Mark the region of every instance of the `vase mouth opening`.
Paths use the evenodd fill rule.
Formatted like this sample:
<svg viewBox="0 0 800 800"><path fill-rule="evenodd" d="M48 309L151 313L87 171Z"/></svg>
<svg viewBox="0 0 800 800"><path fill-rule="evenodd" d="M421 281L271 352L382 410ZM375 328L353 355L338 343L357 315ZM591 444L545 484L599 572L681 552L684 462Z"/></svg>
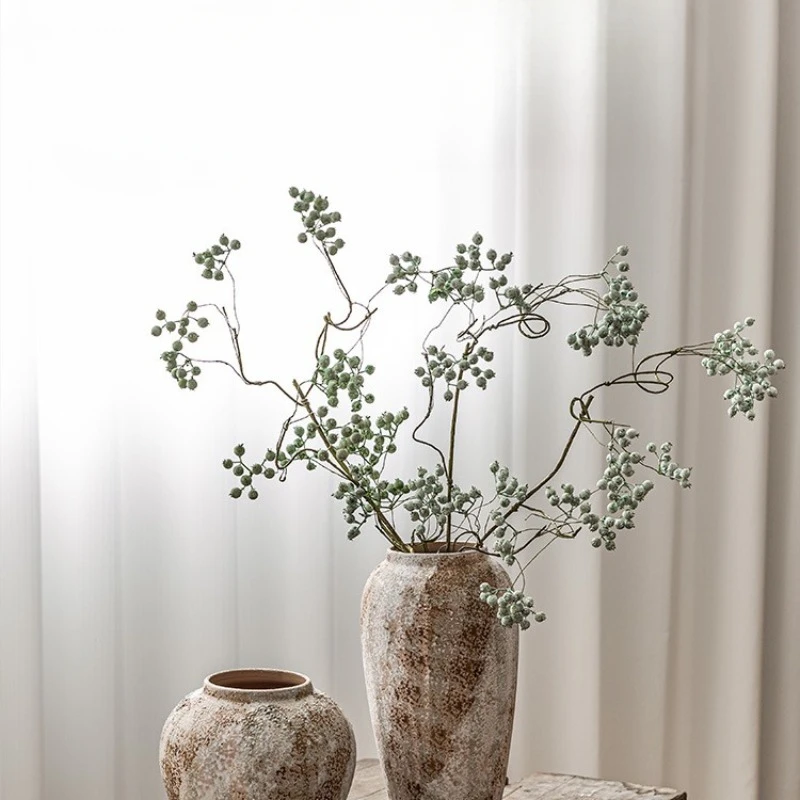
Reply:
<svg viewBox="0 0 800 800"><path fill-rule="evenodd" d="M311 693L313 689L310 679L301 673L278 669L262 669L237 669L218 672L208 676L205 680L204 687L209 694L231 700L251 700L261 698L277 699L302 696Z"/></svg>
<svg viewBox="0 0 800 800"><path fill-rule="evenodd" d="M451 549L447 549L447 543L442 541L414 543L412 552L398 550L394 548L390 548L388 552L389 556L394 557L410 557L431 555L452 556L471 554L482 554L482 552L476 549L476 545L470 543L460 542L452 542L450 546Z"/></svg>

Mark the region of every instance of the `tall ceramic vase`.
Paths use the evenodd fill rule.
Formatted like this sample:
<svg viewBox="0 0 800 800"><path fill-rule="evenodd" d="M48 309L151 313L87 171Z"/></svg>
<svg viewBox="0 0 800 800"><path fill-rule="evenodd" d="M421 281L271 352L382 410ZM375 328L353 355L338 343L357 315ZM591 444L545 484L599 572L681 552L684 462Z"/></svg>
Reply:
<svg viewBox="0 0 800 800"><path fill-rule="evenodd" d="M479 586L483 581L499 587L510 585L508 576L497 558L471 550L455 552L404 553L391 551L371 575L363 593L361 613L362 649L371 717L390 800L500 800L505 786L515 701L518 652L518 629L501 627L491 609L479 599Z"/></svg>
<svg viewBox="0 0 800 800"><path fill-rule="evenodd" d="M346 800L352 781L355 765L355 741L351 726L336 704L326 696L315 691L309 679L298 673L276 670L251 669L222 672L209 676L202 687L186 697L173 711L164 725L160 745L161 769L168 800Z"/></svg>

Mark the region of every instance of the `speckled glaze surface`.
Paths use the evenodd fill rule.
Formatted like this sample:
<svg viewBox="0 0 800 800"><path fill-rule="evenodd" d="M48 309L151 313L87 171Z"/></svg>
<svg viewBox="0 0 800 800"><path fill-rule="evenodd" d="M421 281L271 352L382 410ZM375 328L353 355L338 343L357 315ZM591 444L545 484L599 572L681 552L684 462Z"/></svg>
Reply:
<svg viewBox="0 0 800 800"><path fill-rule="evenodd" d="M301 674L280 670L247 669L218 673L206 678L203 687L185 697L168 718L163 729L160 744L161 771L169 800L346 800L352 782L356 756L355 741L352 728L340 709L330 698L314 690L310 680Z"/></svg>
<svg viewBox="0 0 800 800"><path fill-rule="evenodd" d="M478 599L480 582L508 587L510 578L496 558L472 551L406 554L390 551L368 580L362 597L361 628L364 665L371 717L390 800L500 800L505 785L514 712L518 654L518 630L501 627L490 608Z"/></svg>

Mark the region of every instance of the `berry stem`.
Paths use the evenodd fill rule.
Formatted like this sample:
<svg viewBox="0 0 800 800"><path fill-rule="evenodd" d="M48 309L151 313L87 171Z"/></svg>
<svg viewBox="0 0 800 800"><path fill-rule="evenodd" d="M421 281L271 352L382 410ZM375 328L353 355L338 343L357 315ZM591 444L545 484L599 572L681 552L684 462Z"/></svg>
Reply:
<svg viewBox="0 0 800 800"><path fill-rule="evenodd" d="M466 368L461 365L457 378L451 420L447 473L447 502L450 504L452 497L455 444L459 405L461 391L459 384L463 377ZM452 511L448 513L446 527L446 550L450 552L451 546L452 516ZM462 362L470 356L474 346L474 342L470 341L465 348L462 358Z"/></svg>
<svg viewBox="0 0 800 800"><path fill-rule="evenodd" d="M330 453L332 458L341 471L342 476L354 484L358 484L357 480L353 475L346 462L341 460L337 457L335 449L328 439L326 431L317 418L298 382L293 379L293 384L300 399L300 404L304 407L312 421L317 425L320 435ZM409 552L411 548L404 543L390 522L383 513L379 504L376 504L373 498L367 495L366 499L376 517L378 528L382 534L396 550Z"/></svg>

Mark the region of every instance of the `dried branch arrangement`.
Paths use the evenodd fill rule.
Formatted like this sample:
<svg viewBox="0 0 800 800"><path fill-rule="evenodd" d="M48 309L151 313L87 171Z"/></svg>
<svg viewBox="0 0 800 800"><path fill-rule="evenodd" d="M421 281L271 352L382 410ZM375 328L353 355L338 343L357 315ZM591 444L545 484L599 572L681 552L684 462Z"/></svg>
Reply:
<svg viewBox="0 0 800 800"><path fill-rule="evenodd" d="M245 372L240 344L235 278L228 260L241 244L222 234L217 243L193 256L205 279L230 282L231 306L190 302L176 320L159 309L152 335L173 334L174 342L160 357L180 388L196 389L203 364L223 364L250 386L270 386L285 397L289 411L272 446L260 459L244 461L245 447L239 443L222 463L238 480L230 496L258 498L257 480L285 479L291 466L302 462L308 470L325 469L341 480L333 497L342 502L350 540L371 524L396 550L413 551L435 541L449 551L468 545L501 558L519 573L511 588L476 586L482 600L494 609L501 625L525 628L545 618L525 591L525 570L552 542L588 532L592 546L614 551L619 534L634 527L636 510L661 477L688 489L692 470L675 462L670 441L637 449L638 430L614 420L593 417L590 407L598 390L624 384L655 395L668 390L674 379L668 364L679 357L696 357L709 376L726 376L731 383L724 393L729 415L754 419L758 401L778 395L771 379L785 364L769 349L761 353L744 333L755 322L751 316L705 341L639 357L636 351L649 312L631 282L627 246L620 246L599 272L567 276L553 284L511 284L507 274L514 255L483 248L483 237L477 232L468 244L458 244L451 265L429 270L421 269L422 258L409 252L389 257L390 270L383 284L365 304L352 299L336 264L346 243L336 233L342 214L330 210L327 197L292 187L289 192L301 222L300 243L312 242L324 259L346 307L338 320L326 313L307 375L285 386L276 381L251 379ZM495 378L491 334L511 326L528 339L543 339L552 328L544 311L566 305L585 307L590 321L567 337L567 346L588 356L599 346L631 348L630 370L591 387L568 403L574 425L551 471L531 485L495 461L489 467L495 487L492 494L456 482L459 404L465 390L485 390ZM413 428L412 441L436 454L434 468L419 467L414 477L393 477L389 471L400 427L410 419L407 408L370 414L375 398L367 386L375 367L364 359L364 336L376 311L375 300L388 288L397 296L425 294L429 303L443 306L441 320L423 338L415 374L427 396L427 411ZM585 430L606 449L606 468L594 486L578 489L567 481L553 487L581 430ZM206 312L227 327L233 353L231 361L198 358L185 352L210 323ZM449 437L441 446L424 435L437 403L449 405ZM451 343L438 341L445 319L460 315L459 332Z"/></svg>

